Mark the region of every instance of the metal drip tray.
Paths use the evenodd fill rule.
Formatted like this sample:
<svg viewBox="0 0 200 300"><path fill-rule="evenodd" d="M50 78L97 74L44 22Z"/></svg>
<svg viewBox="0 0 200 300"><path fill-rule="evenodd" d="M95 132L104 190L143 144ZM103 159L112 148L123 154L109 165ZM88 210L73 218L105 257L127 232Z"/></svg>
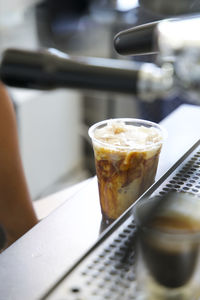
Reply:
<svg viewBox="0 0 200 300"><path fill-rule="evenodd" d="M139 290L135 278L135 265L136 259L134 251L134 240L135 226L132 214L132 207L107 230L97 242L79 262L70 270L64 276L42 299L66 300L100 300L104 299L119 300L135 300L143 300ZM198 195L200 195L200 140L165 174L165 175L142 196L162 195L170 191L183 191Z"/></svg>

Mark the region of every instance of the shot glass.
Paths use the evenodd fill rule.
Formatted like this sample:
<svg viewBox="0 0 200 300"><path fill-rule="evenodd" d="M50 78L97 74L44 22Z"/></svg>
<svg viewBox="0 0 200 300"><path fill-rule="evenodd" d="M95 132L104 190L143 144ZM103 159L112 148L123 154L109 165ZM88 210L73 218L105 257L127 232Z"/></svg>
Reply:
<svg viewBox="0 0 200 300"><path fill-rule="evenodd" d="M137 227L138 246L137 253L137 281L139 288L144 300L196 300L200 299L200 273L199 256L200 234L200 198L191 194L180 192L172 192L164 196L159 196L141 200L135 206L133 210L134 217Z"/></svg>
<svg viewBox="0 0 200 300"><path fill-rule="evenodd" d="M116 219L147 189L154 183L159 157L163 141L166 136L166 131L159 125L153 122L139 119L124 118L105 120L91 126L88 133L92 141L94 152L97 177L99 190L100 204L103 216L106 219L112 221Z"/></svg>

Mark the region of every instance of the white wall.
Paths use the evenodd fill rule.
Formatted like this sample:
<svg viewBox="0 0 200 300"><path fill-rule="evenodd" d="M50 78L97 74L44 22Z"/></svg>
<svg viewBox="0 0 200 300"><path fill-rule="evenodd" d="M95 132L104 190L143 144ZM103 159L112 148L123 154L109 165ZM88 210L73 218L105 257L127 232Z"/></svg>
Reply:
<svg viewBox="0 0 200 300"><path fill-rule="evenodd" d="M62 177L69 173L81 165L82 159L81 143L79 133L79 129L81 125L81 97L78 92L62 89L51 91L38 91L19 89L11 89L10 92L16 107L19 135L20 146L25 172L32 198L36 199L48 188Z"/></svg>

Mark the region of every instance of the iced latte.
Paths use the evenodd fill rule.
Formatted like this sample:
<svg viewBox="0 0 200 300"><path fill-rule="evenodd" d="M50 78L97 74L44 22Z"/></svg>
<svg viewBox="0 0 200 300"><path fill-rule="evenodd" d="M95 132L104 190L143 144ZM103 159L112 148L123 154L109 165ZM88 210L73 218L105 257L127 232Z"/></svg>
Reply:
<svg viewBox="0 0 200 300"><path fill-rule="evenodd" d="M89 129L89 134L92 139L94 151L99 190L100 202L103 215L108 219L113 220L117 218L154 182L163 139L163 132L161 127L155 123L142 120L132 119L112 119L97 123Z"/></svg>

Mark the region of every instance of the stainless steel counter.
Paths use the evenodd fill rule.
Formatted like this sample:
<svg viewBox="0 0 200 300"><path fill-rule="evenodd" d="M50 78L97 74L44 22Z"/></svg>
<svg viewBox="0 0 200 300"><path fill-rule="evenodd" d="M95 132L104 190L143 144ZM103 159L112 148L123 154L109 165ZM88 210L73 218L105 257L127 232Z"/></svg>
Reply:
<svg viewBox="0 0 200 300"><path fill-rule="evenodd" d="M73 194L67 199L68 192L66 189L66 201L59 207L10 247L0 255L0 299L11 299L16 300L31 299L39 299L55 281L65 273L87 250L98 238L103 225L100 210L96 177L86 181L73 191ZM200 107L189 105L182 105L164 120L160 123L168 130L168 138L165 143L161 154L157 176L157 180L199 139L200 117Z"/></svg>

